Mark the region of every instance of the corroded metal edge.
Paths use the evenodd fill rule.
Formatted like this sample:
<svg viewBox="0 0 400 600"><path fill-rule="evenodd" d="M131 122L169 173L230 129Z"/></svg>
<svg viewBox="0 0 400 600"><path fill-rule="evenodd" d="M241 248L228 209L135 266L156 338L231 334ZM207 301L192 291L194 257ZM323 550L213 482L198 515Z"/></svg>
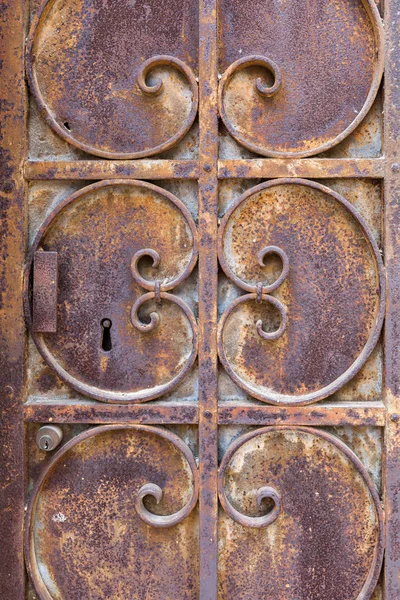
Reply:
<svg viewBox="0 0 400 600"><path fill-rule="evenodd" d="M24 536L25 562L36 591L41 600L53 600L41 576L36 559L34 542L32 532L34 520L34 514L41 490L47 478L65 455L74 447L87 439L106 432L118 430L128 430L145 431L164 438L174 445L185 458L191 470L193 481L193 491L189 502L184 508L184 513L180 515L180 521L188 516L197 503L199 491L199 480L197 467L195 459L189 447L176 435L167 430L141 425L129 425L111 424L90 429L76 436L64 445L52 458L35 483L28 505L25 521ZM171 524L162 526L169 526L176 523Z"/></svg>
<svg viewBox="0 0 400 600"><path fill-rule="evenodd" d="M22 548L22 534L24 511L24 433L22 410L25 391L24 382L24 357L25 335L22 305L22 267L24 259L26 224L25 192L22 171L26 145L25 139L26 99L24 80L23 49L27 3L19 0L5 0L0 7L0 47L1 97L0 147L1 264L0 271L0 337L1 341L0 398L0 535L2 543L0 566L0 597L9 600L23 600L25 596L25 577Z"/></svg>
<svg viewBox="0 0 400 600"><path fill-rule="evenodd" d="M337 391L346 383L352 379L363 366L375 347L379 339L385 314L386 291L385 270L379 249L362 216L358 214L353 205L340 195L331 189L317 182L294 178L284 178L265 182L248 190L233 202L222 219L218 234L218 254L219 262L227 277L242 288L250 290L249 286L245 287L240 279L232 272L225 259L224 249L223 245L225 230L231 217L238 207L254 195L263 190L282 185L300 185L315 189L333 198L344 207L357 222L363 232L375 259L377 276L379 283L379 307L376 314L375 323L365 346L350 368L332 383L317 391L295 397L274 392L268 394L249 384L236 374L226 357L223 342L223 332L226 321L236 306L252 296L241 296L228 306L220 320L218 328L218 351L220 360L231 379L243 389L259 400L276 405L304 405L314 403L331 395Z"/></svg>
<svg viewBox="0 0 400 600"><path fill-rule="evenodd" d="M38 33L52 7L54 0L44 0L32 23L27 40L25 57L27 75L31 91L37 103L40 113L52 129L61 137L74 146L88 153L106 158L117 159L141 158L155 155L171 148L184 138L193 124L198 111L198 86L195 76L190 67L175 57L164 55L156 55L144 63L138 77L138 84L144 93L150 95L154 93L158 93L162 86L162 82L155 89L146 85L145 76L150 70L159 65L168 65L183 73L192 91L191 109L188 117L178 132L163 144L141 151L124 153L105 151L87 144L79 142L64 128L60 126L52 112L47 106L39 88L34 67L35 57L35 47Z"/></svg>
<svg viewBox="0 0 400 600"><path fill-rule="evenodd" d="M386 552L384 574L384 600L394 600L400 597L400 463L400 331L399 327L400 317L400 240L399 236L400 220L400 44L399 16L400 12L400 0L385 0L386 45L385 100L384 111L385 115L384 146L386 162L384 198L384 251L386 259L387 283L388 292L385 331L385 386L384 391L387 414L387 422L385 441L384 483L386 518Z"/></svg>
<svg viewBox="0 0 400 600"><path fill-rule="evenodd" d="M373 483L366 469L353 451L339 439L331 434L318 429L313 429L305 427L268 427L255 430L241 436L230 445L222 458L219 470L218 481L218 486L219 498L225 511L232 517L231 507L224 491L224 474L229 462L239 448L248 441L258 436L272 432L281 431L294 431L307 433L323 439L337 447L350 460L354 467L362 477L370 493L375 508L378 525L375 550L373 562L366 582L356 600L369 600L375 588L378 581L382 565L385 544L384 529L384 518L380 499ZM250 527L249 518L242 514L243 518L242 524Z"/></svg>
<svg viewBox="0 0 400 600"><path fill-rule="evenodd" d="M173 380L161 386L138 392L115 392L88 385L72 376L56 361L47 347L43 335L34 330L32 319L30 284L35 254L39 248L42 237L54 219L68 206L94 191L108 186L129 185L150 190L166 198L181 211L191 231L193 243L191 257L189 262L181 276L174 281L174 286L186 279L192 271L197 261L198 255L197 229L191 214L184 204L175 196L169 192L152 184L136 180L105 180L87 186L70 195L54 208L43 222L37 233L29 252L25 268L24 287L24 295L25 317L33 339L42 357L65 383L80 392L99 401L113 403L146 402L167 393L173 389L181 382L195 362L197 354L197 325L196 320L191 310L183 300L177 296L161 291L162 298L179 306L186 317L192 331L193 341L191 353L180 372ZM152 295L147 293L147 297Z"/></svg>
<svg viewBox="0 0 400 600"><path fill-rule="evenodd" d="M263 59L263 57L249 57L241 59L232 64L224 73L219 84L218 95L218 103L219 113L224 124L231 136L239 142L244 147L260 155L274 157L300 158L315 155L325 151L333 147L342 141L360 124L367 114L371 107L379 90L384 68L384 34L382 22L378 9L374 0L361 0L367 14L372 24L376 40L377 50L377 62L371 87L363 107L351 124L340 134L330 141L312 150L292 152L284 152L276 151L262 147L247 141L235 128L231 123L225 111L224 102L224 92L226 87L231 79L238 70L244 66L241 62L247 60L248 64L261 64L254 59ZM275 91L275 86L269 89ZM264 58L264 63L268 60ZM279 84L279 77L277 81Z"/></svg>
<svg viewBox="0 0 400 600"><path fill-rule="evenodd" d="M199 359L199 450L201 487L200 492L200 600L217 600L217 590L218 534L217 530L218 510L217 483L218 457L218 427L217 423L218 393L217 320L218 288L218 263L216 246L218 219L218 120L217 97L218 78L217 71L218 52L217 29L217 0L199 0L200 18L199 55L200 105L199 111L200 131L199 147L200 165L199 192L199 321L202 325L200 329Z"/></svg>

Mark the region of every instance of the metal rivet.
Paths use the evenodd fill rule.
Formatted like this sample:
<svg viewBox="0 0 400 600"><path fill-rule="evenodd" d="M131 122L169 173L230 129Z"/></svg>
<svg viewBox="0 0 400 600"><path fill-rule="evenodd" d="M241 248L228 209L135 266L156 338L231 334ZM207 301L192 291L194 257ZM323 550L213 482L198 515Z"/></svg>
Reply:
<svg viewBox="0 0 400 600"><path fill-rule="evenodd" d="M400 172L400 164L396 162L391 165L391 168L392 172L396 173Z"/></svg>
<svg viewBox="0 0 400 600"><path fill-rule="evenodd" d="M212 417L212 412L207 410L205 411L204 412L204 417L208 419L211 419Z"/></svg>
<svg viewBox="0 0 400 600"><path fill-rule="evenodd" d="M212 168L210 164L209 165L208 163L204 165L204 171L209 172L210 172Z"/></svg>
<svg viewBox="0 0 400 600"><path fill-rule="evenodd" d="M37 445L40 450L49 452L55 449L61 442L63 438L63 431L59 426L55 425L45 425L38 430L36 437L36 441Z"/></svg>
<svg viewBox="0 0 400 600"><path fill-rule="evenodd" d="M399 422L400 418L398 414L396 413L391 416L391 420L396 423Z"/></svg>

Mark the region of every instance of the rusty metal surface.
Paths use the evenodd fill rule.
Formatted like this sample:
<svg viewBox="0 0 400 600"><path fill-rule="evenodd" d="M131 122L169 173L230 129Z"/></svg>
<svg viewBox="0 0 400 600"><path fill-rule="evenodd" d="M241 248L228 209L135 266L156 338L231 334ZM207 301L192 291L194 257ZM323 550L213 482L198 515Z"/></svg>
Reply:
<svg viewBox="0 0 400 600"><path fill-rule="evenodd" d="M220 516L220 598L269 598L273 600L327 600L365 600L370 599L377 582L383 557L383 520L379 497L364 467L354 453L336 437L320 430L303 428L272 427L255 430L235 440L228 449L221 462L219 480L219 495L224 510ZM257 496L267 497L266 485L280 498L280 503L257 503ZM264 522L273 509L277 512L272 523Z"/></svg>
<svg viewBox="0 0 400 600"><path fill-rule="evenodd" d="M209 600L217 597L218 539L217 530L218 508L217 485L218 455L218 358L217 354L218 286L217 236L218 218L218 128L217 89L218 85L217 64L218 41L217 36L217 0L199 0L200 18L200 45L199 68L200 104L199 117L200 121L199 160L200 173L199 182L199 322L203 323L200 332L199 355L199 471L201 484L199 501L200 513L200 600Z"/></svg>
<svg viewBox="0 0 400 600"><path fill-rule="evenodd" d="M48 464L35 484L27 514L26 537L26 552L29 570L40 600L77 600L83 598L141 598L145 588L147 598L198 598L197 512L192 510L197 503L198 487L197 467L191 451L181 439L166 430L148 427L111 425L90 429L75 437L62 448Z"/></svg>
<svg viewBox="0 0 400 600"><path fill-rule="evenodd" d="M380 16L373 0L359 0L355 3L344 0L308 0L292 3L275 0L266 4L260 0L220 0L219 11L221 44L220 57L220 71L224 73L219 86L219 109L222 120L232 136L251 151L268 156L308 156L328 149L342 140L357 127L370 109L378 91L383 69L383 33Z"/></svg>
<svg viewBox="0 0 400 600"><path fill-rule="evenodd" d="M24 569L22 549L22 525L24 514L24 459L22 401L25 391L25 335L21 291L26 229L25 187L22 174L26 142L25 114L26 102L24 87L23 45L25 36L24 23L24 4L13 0L4 0L0 6L0 72L1 76L0 97L0 246L1 253L0 270L0 474L0 537L2 541L0 552L0 598L11 600L24 600L26 579Z"/></svg>
<svg viewBox="0 0 400 600"><path fill-rule="evenodd" d="M400 320L400 244L399 235L400 213L400 162L399 158L400 136L400 41L398 21L400 6L400 0L385 0L385 19L387 24L386 41L387 62L385 76L385 133L384 137L385 153L387 158L384 189L385 207L384 221L385 227L384 246L386 261L388 288L388 301L385 325L385 385L384 398L387 410L385 466L386 530L386 548L384 578L384 586L385 600L400 597L400 538L398 534L400 527L400 342L399 324Z"/></svg>
<svg viewBox="0 0 400 600"><path fill-rule="evenodd" d="M198 20L196 3L175 1L159 2L139 0L133 3L128 0L117 2L48 0L44 2L32 25L27 46L27 69L31 88L42 114L56 133L84 151L108 158L138 158L156 154L173 146L183 138L193 123L197 113L198 101L197 83L193 71L197 69L198 42L197 26Z"/></svg>
<svg viewBox="0 0 400 600"><path fill-rule="evenodd" d="M219 160L219 179L252 179L261 178L266 179L290 177L316 179L336 177L357 178L383 178L385 161L381 159L355 159L351 160L347 158L329 159L324 158L296 159L257 159L233 160ZM30 163L26 167L27 174L40 178L45 176L38 169L35 164Z"/></svg>
<svg viewBox="0 0 400 600"><path fill-rule="evenodd" d="M352 378L366 361L378 341L384 313L385 297L382 260L377 246L364 221L346 200L328 188L314 182L287 179L272 181L249 190L232 204L222 220L219 233L219 260L226 274L238 287L249 293L238 298L224 312L219 325L219 353L221 361L232 379L257 399L273 403L310 403L332 394Z"/></svg>
<svg viewBox="0 0 400 600"><path fill-rule="evenodd" d="M5 454L5 517L0 528L7 553L0 562L0 597L25 600L21 570L23 418L27 423L27 495L32 497L26 529L28 562L37 591L28 590L28 600L68 600L76 598L170 598L311 600L384 600L377 580L382 554L382 517L376 490L387 494L389 513L386 600L399 597L396 522L398 511L398 405L396 387L397 189L396 126L392 121L386 139L388 162L382 151L382 31L374 0L239 1L31 0L26 53L29 84L29 148L22 150L15 127L22 114L22 62L17 50L5 58L19 63L8 84L5 114L6 146L18 159L18 181L33 180L29 187L29 241L33 241L25 277L28 325L32 325L32 263L34 251L56 251L61 259L57 333L30 335L26 361L27 389L21 390L22 357L20 296L23 234L23 197L7 191L12 173L6 160L3 185L10 199L5 217L7 286L0 309L8 343L15 344L3 373L17 384L3 394L2 428ZM307 181L308 198L286 192L299 182L281 181L283 210L272 218L259 198L257 210L244 215L249 188L276 177L324 180L330 191ZM384 343L378 339L384 304L382 280L380 193L389 180L386 255L390 267L386 367L383 372ZM236 231L228 277L217 265L217 223L227 210ZM235 355L246 354L241 389L218 362L217 333L219 301L221 338ZM40 451L33 441L40 426L59 423L66 443L56 456ZM387 490L382 483L382 440L387 417ZM274 386L289 389L288 406L272 406ZM391 11L385 25L393 34L398 0L385 0ZM218 532L218 436L221 442L219 537ZM327 426L334 437L299 426ZM248 441L236 436L264 424L272 427L250 433ZM15 14L22 50L21 4ZM300 406L308 394L325 403ZM392 81L385 110L389 115L394 85ZM269 88L271 68L275 73L276 93ZM222 121L218 123L218 72ZM196 326L199 338L198 371L196 363ZM219 241L229 229L223 220ZM250 350L255 335L261 348ZM8 519L15 503L17 520ZM128 160L97 160L96 156Z"/></svg>
<svg viewBox="0 0 400 600"><path fill-rule="evenodd" d="M33 263L32 320L32 327L34 332L42 332L55 333L57 329L57 307L58 285L58 256L56 252L51 252L37 251L34 255Z"/></svg>
<svg viewBox="0 0 400 600"><path fill-rule="evenodd" d="M48 162L38 161L32 161L26 162L24 172L26 179L31 180L54 180L58 179L73 180L85 179L94 180L117 178L162 180L167 179L198 179L198 163L194 160L177 161L171 160L143 159L132 161L119 161L115 162L105 161L85 161L66 162L61 160Z"/></svg>
<svg viewBox="0 0 400 600"><path fill-rule="evenodd" d="M40 249L58 253L59 271L58 326L56 334L32 334L41 355L61 379L82 393L100 400L114 402L146 401L166 393L181 381L194 362L197 348L197 326L191 310L180 297L166 292L186 280L197 260L197 236L195 224L187 208L174 196L161 188L143 182L117 181L97 183L73 194L54 209L41 226L32 247L26 273L27 313L29 319L29 277L33 255Z"/></svg>

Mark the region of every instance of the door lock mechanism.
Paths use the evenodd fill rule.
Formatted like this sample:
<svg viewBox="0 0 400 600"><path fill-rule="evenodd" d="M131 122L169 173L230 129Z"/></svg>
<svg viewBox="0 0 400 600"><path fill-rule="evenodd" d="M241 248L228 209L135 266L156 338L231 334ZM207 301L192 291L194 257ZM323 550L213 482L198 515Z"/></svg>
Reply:
<svg viewBox="0 0 400 600"><path fill-rule="evenodd" d="M55 425L46 425L41 427L38 431L36 435L36 442L39 449L47 452L55 450L61 442L63 438L63 431L59 426Z"/></svg>

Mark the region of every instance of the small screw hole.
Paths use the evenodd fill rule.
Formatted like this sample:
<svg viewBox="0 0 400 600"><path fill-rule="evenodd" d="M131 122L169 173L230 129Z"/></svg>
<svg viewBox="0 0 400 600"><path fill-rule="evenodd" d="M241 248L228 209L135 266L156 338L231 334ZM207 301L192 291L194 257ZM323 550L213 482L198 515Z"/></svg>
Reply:
<svg viewBox="0 0 400 600"><path fill-rule="evenodd" d="M64 122L64 126L68 131L72 131L71 130L70 126L68 122Z"/></svg>
<svg viewBox="0 0 400 600"><path fill-rule="evenodd" d="M101 321L102 333L101 345L101 349L106 352L110 352L112 350L112 346L111 333L110 331L112 326L112 321L106 318Z"/></svg>

